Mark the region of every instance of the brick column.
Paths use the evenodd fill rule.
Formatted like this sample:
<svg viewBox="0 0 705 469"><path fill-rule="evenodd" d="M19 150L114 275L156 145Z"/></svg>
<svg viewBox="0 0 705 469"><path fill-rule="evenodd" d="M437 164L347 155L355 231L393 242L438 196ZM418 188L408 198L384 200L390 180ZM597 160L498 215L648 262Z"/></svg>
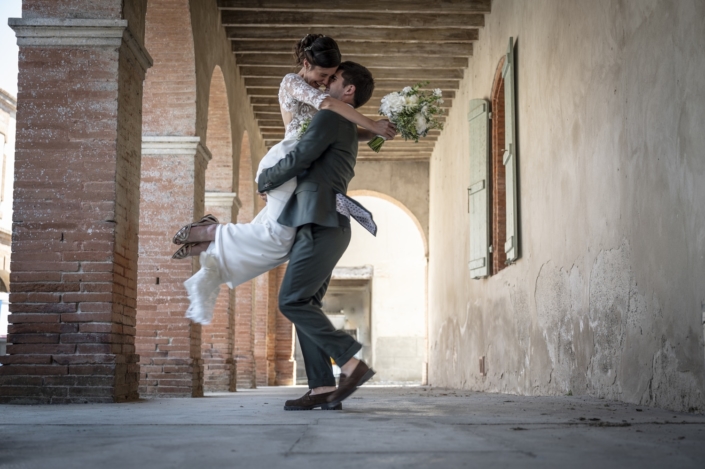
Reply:
<svg viewBox="0 0 705 469"><path fill-rule="evenodd" d="M254 344L254 280L252 280L235 288L235 340L234 347L235 351L236 375L237 388L244 389L256 388L255 377Z"/></svg>
<svg viewBox="0 0 705 469"><path fill-rule="evenodd" d="M272 360L274 364L274 376L270 378L271 385L286 386L296 384L296 362L294 356L294 348L295 344L294 335L295 332L293 324L278 310L278 296L281 285L287 266L285 263L272 271L275 278L271 292L271 299L273 319L273 326L275 330L274 339L273 356Z"/></svg>
<svg viewBox="0 0 705 469"><path fill-rule="evenodd" d="M186 319L184 315L189 303L183 282L194 273L197 267L197 260L172 260L171 256L178 247L170 242L174 234L183 224L199 219L203 215L204 199L205 171L211 156L207 148L201 144L199 137L172 136L144 136L142 146L142 178L140 190L140 221L137 312L137 349L140 356L140 394L164 397L203 396L203 362L201 358L201 326Z"/></svg>
<svg viewBox="0 0 705 469"><path fill-rule="evenodd" d="M268 386L269 382L268 378L269 366L268 362L267 333L269 323L270 295L270 273L268 272L254 279L254 311L253 315L254 333L254 347L253 351L255 364L255 382L257 386Z"/></svg>
<svg viewBox="0 0 705 469"><path fill-rule="evenodd" d="M12 19L8 22L15 31L20 45L12 261L8 354L0 359L0 402L37 403L128 401L137 398L138 368L134 340L139 198L142 84L152 58L132 35L125 20L63 19Z"/></svg>
<svg viewBox="0 0 705 469"><path fill-rule="evenodd" d="M204 364L204 391L209 392L236 392L236 370L234 356L235 305L235 290L229 289L226 285L222 285L216 304L212 324L203 327L202 340L202 353ZM228 223L237 218L237 214L241 204L235 193L211 192L205 192L205 212L214 214L221 223Z"/></svg>

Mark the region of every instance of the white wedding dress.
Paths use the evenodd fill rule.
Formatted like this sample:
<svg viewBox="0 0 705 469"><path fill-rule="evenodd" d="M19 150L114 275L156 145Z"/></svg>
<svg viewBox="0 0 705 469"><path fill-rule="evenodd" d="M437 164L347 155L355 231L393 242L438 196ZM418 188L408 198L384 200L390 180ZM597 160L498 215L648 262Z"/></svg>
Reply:
<svg viewBox="0 0 705 469"><path fill-rule="evenodd" d="M277 188L267 192L267 204L250 223L235 223L222 224L217 227L215 240L200 256L201 269L184 283L190 302L186 317L197 323L207 324L211 322L217 297L223 283L233 288L254 278L285 262L295 238L296 228L280 225L277 221L285 205L291 196L297 183L295 177ZM311 86L300 76L292 73L285 76L281 83L278 97L281 109L291 114L292 119L286 127L284 140L273 146L260 162L256 177L265 169L273 166L295 148L300 126L315 115L324 99L329 95Z"/></svg>

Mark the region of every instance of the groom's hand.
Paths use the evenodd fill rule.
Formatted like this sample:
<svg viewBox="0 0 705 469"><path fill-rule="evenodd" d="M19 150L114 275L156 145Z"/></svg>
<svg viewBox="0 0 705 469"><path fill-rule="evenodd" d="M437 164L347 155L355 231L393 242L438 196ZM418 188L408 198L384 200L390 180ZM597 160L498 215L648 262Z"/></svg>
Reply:
<svg viewBox="0 0 705 469"><path fill-rule="evenodd" d="M267 203L267 194L262 192L258 192L258 196L266 203Z"/></svg>

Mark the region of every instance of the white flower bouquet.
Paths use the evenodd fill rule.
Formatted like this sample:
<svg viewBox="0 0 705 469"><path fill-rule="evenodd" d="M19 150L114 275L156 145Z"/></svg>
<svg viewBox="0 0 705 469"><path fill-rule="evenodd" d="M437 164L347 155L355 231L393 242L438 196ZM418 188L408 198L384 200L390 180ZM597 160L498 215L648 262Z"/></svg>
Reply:
<svg viewBox="0 0 705 469"><path fill-rule="evenodd" d="M422 82L412 86L407 86L399 92L390 93L382 98L379 114L385 116L395 125L404 139L418 142L419 138L425 137L431 129L442 129L444 125L436 118L444 112L439 106L443 103L442 92L439 88L432 92L419 90L422 86L426 86L429 82ZM385 141L384 137L377 136L367 144L376 152L379 152Z"/></svg>

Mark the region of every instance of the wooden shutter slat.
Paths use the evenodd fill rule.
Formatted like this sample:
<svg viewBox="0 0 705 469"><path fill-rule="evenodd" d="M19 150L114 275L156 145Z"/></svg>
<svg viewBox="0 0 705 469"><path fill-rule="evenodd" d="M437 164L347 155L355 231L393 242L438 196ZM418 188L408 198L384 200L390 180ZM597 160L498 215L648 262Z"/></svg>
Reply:
<svg viewBox="0 0 705 469"><path fill-rule="evenodd" d="M489 102L482 99L470 101L470 111L468 115L470 135L470 179L471 185L468 189L469 204L470 242L470 261L468 265L472 278L481 278L489 275L489 199L487 179L489 175Z"/></svg>

